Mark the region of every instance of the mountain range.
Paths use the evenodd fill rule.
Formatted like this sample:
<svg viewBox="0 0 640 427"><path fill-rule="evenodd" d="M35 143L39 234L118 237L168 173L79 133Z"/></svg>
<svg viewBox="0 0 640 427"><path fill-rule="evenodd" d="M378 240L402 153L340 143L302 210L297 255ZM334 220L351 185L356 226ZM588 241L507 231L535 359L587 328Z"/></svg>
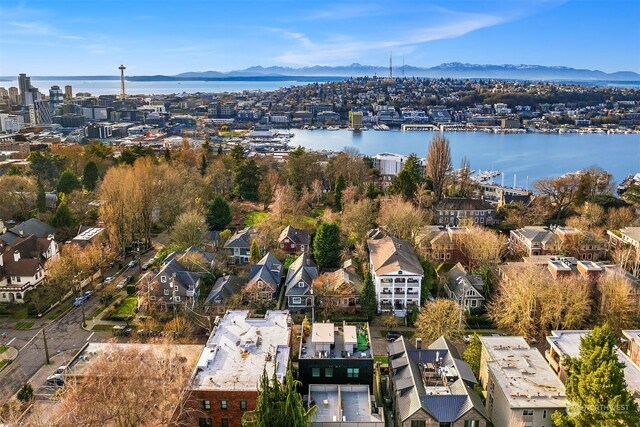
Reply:
<svg viewBox="0 0 640 427"><path fill-rule="evenodd" d="M431 67L420 67L408 65L393 67L393 76L422 77L438 78L442 77L461 78L486 78L532 80L596 80L629 81L640 80L640 74L630 71L621 71L610 73L597 70L579 69L561 66L521 65L484 65L453 62ZM315 66L298 68L275 66L266 67L255 66L242 70L227 72L210 71L198 72L187 72L172 76L180 78L223 78L228 77L283 76L353 77L362 76L388 76L390 68L380 66L364 65L357 63L344 66Z"/></svg>
<svg viewBox="0 0 640 427"><path fill-rule="evenodd" d="M393 67L393 76L437 78L473 78L515 80L595 82L640 82L640 74L632 71L622 71L607 73L599 70L579 69L562 66L520 65L486 65L451 62L432 67L421 67L409 65ZM128 81L169 81L192 80L261 80L269 81L292 80L311 82L320 77L321 81L338 80L349 77L372 76L385 77L389 75L389 67L367 65L355 63L344 66L322 66L318 65L298 68L278 66L254 66L241 70L226 72L214 71L186 72L175 75L155 75L125 76ZM115 80L120 78L116 75L101 76L65 76L64 79L79 80ZM33 76L33 79L63 78L61 76ZM10 81L15 80L15 76L0 78L0 80Z"/></svg>

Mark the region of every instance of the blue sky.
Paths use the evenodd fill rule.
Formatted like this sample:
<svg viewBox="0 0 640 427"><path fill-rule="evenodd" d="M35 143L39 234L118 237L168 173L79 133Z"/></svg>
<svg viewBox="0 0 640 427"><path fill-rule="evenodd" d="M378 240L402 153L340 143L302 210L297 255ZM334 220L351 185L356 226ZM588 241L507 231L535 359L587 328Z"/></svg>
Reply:
<svg viewBox="0 0 640 427"><path fill-rule="evenodd" d="M126 64L128 75L175 74L182 72L212 70L229 71L256 65L308 66L313 65L346 65L354 62L386 66L391 50L396 64L401 64L403 55L408 65L431 66L446 62L558 65L611 71L626 70L640 72L640 0L622 0L394 1L318 0L314 1L182 0L97 0L19 1L1 0L0 5L0 75L15 75L22 71L32 75L96 75L117 74L119 63Z"/></svg>

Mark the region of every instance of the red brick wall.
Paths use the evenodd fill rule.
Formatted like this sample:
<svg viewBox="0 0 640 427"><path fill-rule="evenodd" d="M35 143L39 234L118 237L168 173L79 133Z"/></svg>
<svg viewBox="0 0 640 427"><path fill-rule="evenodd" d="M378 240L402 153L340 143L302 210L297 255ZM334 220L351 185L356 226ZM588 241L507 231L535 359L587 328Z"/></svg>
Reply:
<svg viewBox="0 0 640 427"><path fill-rule="evenodd" d="M228 418L228 427L241 427L241 420L244 412L254 410L256 405L257 391L201 390L197 390L191 392L185 406L183 419L186 421L178 424L181 426L198 427L200 418L211 418L213 427L218 427L222 426L222 418ZM202 402L206 400L210 401L210 410L203 409ZM247 409L241 409L240 405L241 400L247 400ZM222 409L221 403L225 399L227 403L227 409Z"/></svg>

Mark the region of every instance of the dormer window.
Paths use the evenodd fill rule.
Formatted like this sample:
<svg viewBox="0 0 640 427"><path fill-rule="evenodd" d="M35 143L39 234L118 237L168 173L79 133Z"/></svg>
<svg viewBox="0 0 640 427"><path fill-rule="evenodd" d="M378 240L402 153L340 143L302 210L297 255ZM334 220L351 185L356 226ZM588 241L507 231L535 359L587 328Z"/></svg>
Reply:
<svg viewBox="0 0 640 427"><path fill-rule="evenodd" d="M166 278L167 280L166 275L165 277L164 275L160 277L161 284L162 283L166 283Z"/></svg>
<svg viewBox="0 0 640 427"><path fill-rule="evenodd" d="M304 281L300 281L298 284L298 287L304 287L306 285Z"/></svg>

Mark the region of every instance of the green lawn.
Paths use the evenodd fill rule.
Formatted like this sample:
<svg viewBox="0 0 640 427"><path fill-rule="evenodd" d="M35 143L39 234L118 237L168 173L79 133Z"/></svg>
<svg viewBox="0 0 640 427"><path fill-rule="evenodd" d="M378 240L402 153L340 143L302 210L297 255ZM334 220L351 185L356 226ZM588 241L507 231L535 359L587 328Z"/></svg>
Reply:
<svg viewBox="0 0 640 427"><path fill-rule="evenodd" d="M53 310L48 314L47 313L47 318L50 320L54 320L56 319L67 312L73 307L74 300L75 299L71 298L64 303L60 305Z"/></svg>
<svg viewBox="0 0 640 427"><path fill-rule="evenodd" d="M1 372L3 368L11 362L10 360L6 359L1 361L0 362L0 370Z"/></svg>
<svg viewBox="0 0 640 427"><path fill-rule="evenodd" d="M6 345L0 345L0 354L4 353L8 348Z"/></svg>
<svg viewBox="0 0 640 427"><path fill-rule="evenodd" d="M115 309L110 315L110 318L115 319L124 319L128 317L134 318L135 314L135 310L138 304L138 297L134 295L132 296L127 296Z"/></svg>
<svg viewBox="0 0 640 427"><path fill-rule="evenodd" d="M378 362L382 364L388 364L388 356L374 356L374 362Z"/></svg>
<svg viewBox="0 0 640 427"><path fill-rule="evenodd" d="M111 332L113 331L113 325L94 325L91 329L92 331Z"/></svg>
<svg viewBox="0 0 640 427"><path fill-rule="evenodd" d="M26 330L31 328L34 324L33 322L20 322L16 323L16 329L22 330Z"/></svg>
<svg viewBox="0 0 640 427"><path fill-rule="evenodd" d="M265 212L258 211L254 211L247 214L245 224L249 227L253 226L267 217L268 214Z"/></svg>

